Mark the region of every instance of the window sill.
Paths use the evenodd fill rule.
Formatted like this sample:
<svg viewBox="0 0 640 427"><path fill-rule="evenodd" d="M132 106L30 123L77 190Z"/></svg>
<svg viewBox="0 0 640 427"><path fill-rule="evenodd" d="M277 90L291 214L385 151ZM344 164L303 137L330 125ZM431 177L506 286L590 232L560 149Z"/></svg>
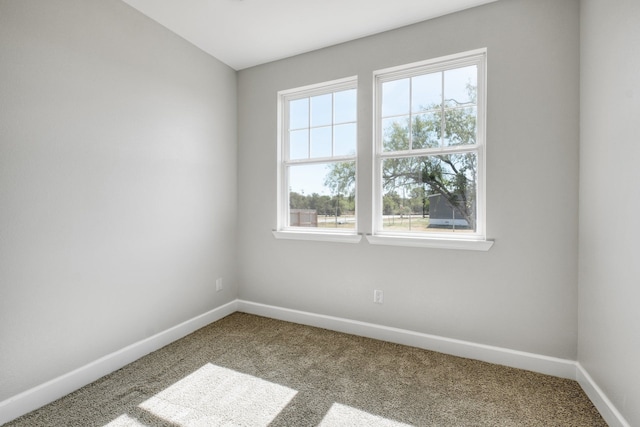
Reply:
<svg viewBox="0 0 640 427"><path fill-rule="evenodd" d="M276 239L298 240L311 241L336 242L339 243L358 243L362 240L362 235L356 234L322 232L294 231L287 230L285 231L279 231L273 230L272 233Z"/></svg>
<svg viewBox="0 0 640 427"><path fill-rule="evenodd" d="M383 245L413 247L432 248L464 250L487 251L493 246L494 241L490 240L474 240L452 239L441 239L428 237L412 237L384 235L367 235L366 238L371 245Z"/></svg>

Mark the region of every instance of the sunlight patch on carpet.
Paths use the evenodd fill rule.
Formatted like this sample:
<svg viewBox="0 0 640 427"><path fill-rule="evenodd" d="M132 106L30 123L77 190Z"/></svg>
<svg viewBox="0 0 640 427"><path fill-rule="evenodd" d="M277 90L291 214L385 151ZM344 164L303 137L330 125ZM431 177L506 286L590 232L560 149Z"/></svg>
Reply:
<svg viewBox="0 0 640 427"><path fill-rule="evenodd" d="M411 427L410 425L388 419L345 405L334 403L321 422L318 427L332 427L355 426L380 427Z"/></svg>
<svg viewBox="0 0 640 427"><path fill-rule="evenodd" d="M249 375L211 364L206 365L140 404L138 407L155 417L183 427L242 426L268 426L297 393L295 390Z"/></svg>
<svg viewBox="0 0 640 427"><path fill-rule="evenodd" d="M123 414L114 420L104 426L105 427L148 427L147 425L142 423L136 419L126 414Z"/></svg>

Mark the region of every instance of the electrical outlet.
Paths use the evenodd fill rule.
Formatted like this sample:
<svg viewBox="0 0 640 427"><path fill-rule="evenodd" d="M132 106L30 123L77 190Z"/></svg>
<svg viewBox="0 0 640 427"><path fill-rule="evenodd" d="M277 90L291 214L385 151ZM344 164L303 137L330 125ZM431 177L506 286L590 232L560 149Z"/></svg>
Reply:
<svg viewBox="0 0 640 427"><path fill-rule="evenodd" d="M218 292L223 290L223 280L222 278L218 278L217 280L216 278L216 291Z"/></svg>
<svg viewBox="0 0 640 427"><path fill-rule="evenodd" d="M383 303L383 291L381 290L374 290L374 303L381 304Z"/></svg>

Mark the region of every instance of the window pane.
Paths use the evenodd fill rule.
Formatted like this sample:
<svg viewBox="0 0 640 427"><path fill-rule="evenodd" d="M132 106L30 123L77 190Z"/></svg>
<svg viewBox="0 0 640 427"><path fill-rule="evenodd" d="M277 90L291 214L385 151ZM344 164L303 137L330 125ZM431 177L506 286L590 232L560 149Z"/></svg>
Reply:
<svg viewBox="0 0 640 427"><path fill-rule="evenodd" d="M442 115L439 111L416 115L413 119L412 124L412 149L431 148L440 147Z"/></svg>
<svg viewBox="0 0 640 427"><path fill-rule="evenodd" d="M346 124L344 125L339 125L334 127L334 155L338 156L349 155L356 155L357 131L356 124Z"/></svg>
<svg viewBox="0 0 640 427"><path fill-rule="evenodd" d="M332 142L331 127L323 127L321 128L315 128L311 129L311 151L310 156L311 158L326 157L330 157L332 154Z"/></svg>
<svg viewBox="0 0 640 427"><path fill-rule="evenodd" d="M357 93L355 89L349 90L334 93L334 123L356 122L357 116Z"/></svg>
<svg viewBox="0 0 640 427"><path fill-rule="evenodd" d="M409 114L410 100L409 92L410 82L410 78L386 82L382 83L382 116L385 117Z"/></svg>
<svg viewBox="0 0 640 427"><path fill-rule="evenodd" d="M467 232L476 231L477 152L446 155L386 159L382 161L383 229L407 232L432 232L443 231Z"/></svg>
<svg viewBox="0 0 640 427"><path fill-rule="evenodd" d="M296 100L289 102L289 117L290 121L289 125L289 129L298 129L305 128L309 126L309 101L308 97L303 99Z"/></svg>
<svg viewBox="0 0 640 427"><path fill-rule="evenodd" d="M442 72L420 75L412 78L412 112L431 110L439 107L442 102Z"/></svg>
<svg viewBox="0 0 640 427"><path fill-rule="evenodd" d="M309 157L308 146L308 130L304 129L306 130L292 131L290 133L290 146L289 159L304 159Z"/></svg>
<svg viewBox="0 0 640 427"><path fill-rule="evenodd" d="M445 126L444 145L448 146L474 144L476 143L477 127L477 107L466 107L468 108L448 109L445 110Z"/></svg>
<svg viewBox="0 0 640 427"><path fill-rule="evenodd" d="M337 229L354 229L356 216L355 207L355 161L350 162L342 162L306 165L296 165L288 167L289 181L289 227L305 227Z"/></svg>
<svg viewBox="0 0 640 427"><path fill-rule="evenodd" d="M453 107L471 103L476 104L477 72L477 65L444 71L444 76L445 98L446 105Z"/></svg>
<svg viewBox="0 0 640 427"><path fill-rule="evenodd" d="M409 150L409 116L404 116L402 117L397 117L382 120L383 147L384 151L392 151Z"/></svg>
<svg viewBox="0 0 640 427"><path fill-rule="evenodd" d="M330 125L332 122L332 94L327 94L323 95L317 96L311 98L311 126L321 126Z"/></svg>

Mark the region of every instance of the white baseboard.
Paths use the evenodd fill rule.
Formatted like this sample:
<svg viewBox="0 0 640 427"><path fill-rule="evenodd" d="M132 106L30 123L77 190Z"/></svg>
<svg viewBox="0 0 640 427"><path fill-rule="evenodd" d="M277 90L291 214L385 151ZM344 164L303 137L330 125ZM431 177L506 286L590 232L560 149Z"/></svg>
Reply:
<svg viewBox="0 0 640 427"><path fill-rule="evenodd" d="M592 378L579 362L576 365L576 379L584 391L610 427L630 427L630 425Z"/></svg>
<svg viewBox="0 0 640 427"><path fill-rule="evenodd" d="M478 360L575 380L576 376L576 362L571 360L557 358L454 339L341 318L305 312L246 301L238 300L238 311L327 329L381 340Z"/></svg>
<svg viewBox="0 0 640 427"><path fill-rule="evenodd" d="M10 421L62 397L110 373L115 371L136 360L177 340L209 324L237 311L237 300L229 303L198 316L150 337L110 354L68 373L0 402L0 425Z"/></svg>
<svg viewBox="0 0 640 427"><path fill-rule="evenodd" d="M576 380L610 427L630 427L630 425L580 364L575 361L534 354L525 352L426 334L347 319L289 309L241 300L237 300L238 311L291 322L362 336L439 352L537 372L554 376Z"/></svg>
<svg viewBox="0 0 640 427"><path fill-rule="evenodd" d="M608 424L613 427L630 427L630 425L580 364L574 361L448 338L358 321L240 300L235 300L224 305L108 355L66 374L0 402L0 425L56 400L104 376L209 324L238 311L381 340L522 369L574 380L578 382Z"/></svg>

